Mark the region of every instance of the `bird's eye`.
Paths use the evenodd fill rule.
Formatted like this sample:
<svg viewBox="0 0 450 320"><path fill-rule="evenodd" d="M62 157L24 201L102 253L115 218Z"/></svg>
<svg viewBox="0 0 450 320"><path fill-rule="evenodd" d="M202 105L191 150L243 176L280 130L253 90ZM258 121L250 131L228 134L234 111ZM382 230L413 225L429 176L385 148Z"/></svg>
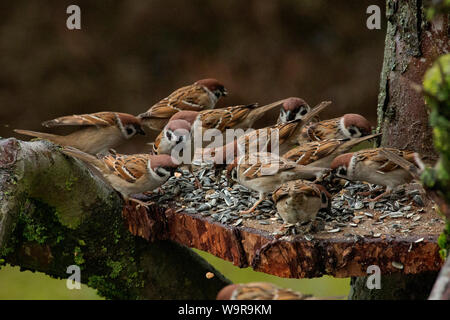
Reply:
<svg viewBox="0 0 450 320"><path fill-rule="evenodd" d="M171 140L172 138L172 132L168 130L167 129L166 134L167 139Z"/></svg>
<svg viewBox="0 0 450 320"><path fill-rule="evenodd" d="M308 111L307 110L303 108L301 112L299 113L303 116L306 115Z"/></svg>

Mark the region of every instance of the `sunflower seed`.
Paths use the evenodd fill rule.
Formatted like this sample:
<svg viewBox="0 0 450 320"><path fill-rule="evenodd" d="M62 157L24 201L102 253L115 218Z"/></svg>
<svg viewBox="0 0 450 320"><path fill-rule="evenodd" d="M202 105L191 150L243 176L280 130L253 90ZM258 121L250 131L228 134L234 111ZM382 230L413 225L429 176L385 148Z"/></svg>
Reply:
<svg viewBox="0 0 450 320"><path fill-rule="evenodd" d="M205 204L201 204L197 209L199 211L203 211L208 210L212 208L211 204L207 203L203 203Z"/></svg>
<svg viewBox="0 0 450 320"><path fill-rule="evenodd" d="M304 237L307 241L312 241L314 238L314 236L309 234L305 234Z"/></svg>
<svg viewBox="0 0 450 320"><path fill-rule="evenodd" d="M424 203L421 196L418 194L414 196L413 199L414 203L418 205L419 206L424 206Z"/></svg>
<svg viewBox="0 0 450 320"><path fill-rule="evenodd" d="M364 207L364 203L363 202L358 200L359 201L356 201L354 205L354 209L359 210L357 209L362 209Z"/></svg>
<svg viewBox="0 0 450 320"><path fill-rule="evenodd" d="M404 267L402 263L393 261L392 264L392 266L398 269L403 269Z"/></svg>
<svg viewBox="0 0 450 320"><path fill-rule="evenodd" d="M336 233L342 230L339 228L334 228L336 229L332 229L327 232L330 233Z"/></svg>

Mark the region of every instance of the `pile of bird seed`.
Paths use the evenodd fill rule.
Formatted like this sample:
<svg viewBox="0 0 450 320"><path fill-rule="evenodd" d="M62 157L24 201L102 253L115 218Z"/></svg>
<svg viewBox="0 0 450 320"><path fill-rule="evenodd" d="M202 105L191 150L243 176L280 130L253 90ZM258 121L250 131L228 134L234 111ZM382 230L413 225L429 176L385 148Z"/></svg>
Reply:
<svg viewBox="0 0 450 320"><path fill-rule="evenodd" d="M404 235L419 227L425 231L432 233L442 227L443 222L434 211L434 207L427 205L419 185L413 185L408 189L401 189L384 198L374 202L358 193L373 190L376 186L371 184L346 181L344 185L336 184L326 187L333 196L329 209L319 211L313 226L285 224L278 214L274 203L270 200L264 200L253 213L240 215L240 211L246 210L258 200L259 192L252 191L241 185L227 179L223 173L217 177L215 171L206 166L195 173L202 186L196 189L194 176L187 170L170 178L161 188L161 193L155 192L149 196L149 200L157 202L162 207L177 207L176 212L182 212L188 214L199 214L220 223L235 226L245 226L268 231L276 236L290 236L303 235L307 240L311 240L318 234L330 234L341 233L346 237L352 237L356 240L361 237L384 238L386 234L391 235L395 234ZM427 220L425 228L423 220ZM423 219L424 214L428 216Z"/></svg>

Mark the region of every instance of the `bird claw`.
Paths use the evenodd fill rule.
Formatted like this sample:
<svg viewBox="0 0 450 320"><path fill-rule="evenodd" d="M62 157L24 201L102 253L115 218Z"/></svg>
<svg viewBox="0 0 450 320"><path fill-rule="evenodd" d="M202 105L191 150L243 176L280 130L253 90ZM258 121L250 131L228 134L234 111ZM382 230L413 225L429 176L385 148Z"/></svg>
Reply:
<svg viewBox="0 0 450 320"><path fill-rule="evenodd" d="M141 208L139 207L144 207L145 209L149 209L149 206L154 204L155 202L152 201L144 202L140 200L133 198L129 198L130 202L134 202L137 203L136 208L137 209Z"/></svg>

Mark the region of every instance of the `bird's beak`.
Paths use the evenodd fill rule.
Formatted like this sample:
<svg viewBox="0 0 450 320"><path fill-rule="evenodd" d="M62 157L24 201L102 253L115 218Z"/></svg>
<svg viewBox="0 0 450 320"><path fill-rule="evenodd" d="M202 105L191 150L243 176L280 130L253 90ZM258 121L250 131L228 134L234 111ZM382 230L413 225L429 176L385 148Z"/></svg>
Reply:
<svg viewBox="0 0 450 320"><path fill-rule="evenodd" d="M226 89L225 88L222 92L222 94L225 98L228 94L228 93Z"/></svg>

